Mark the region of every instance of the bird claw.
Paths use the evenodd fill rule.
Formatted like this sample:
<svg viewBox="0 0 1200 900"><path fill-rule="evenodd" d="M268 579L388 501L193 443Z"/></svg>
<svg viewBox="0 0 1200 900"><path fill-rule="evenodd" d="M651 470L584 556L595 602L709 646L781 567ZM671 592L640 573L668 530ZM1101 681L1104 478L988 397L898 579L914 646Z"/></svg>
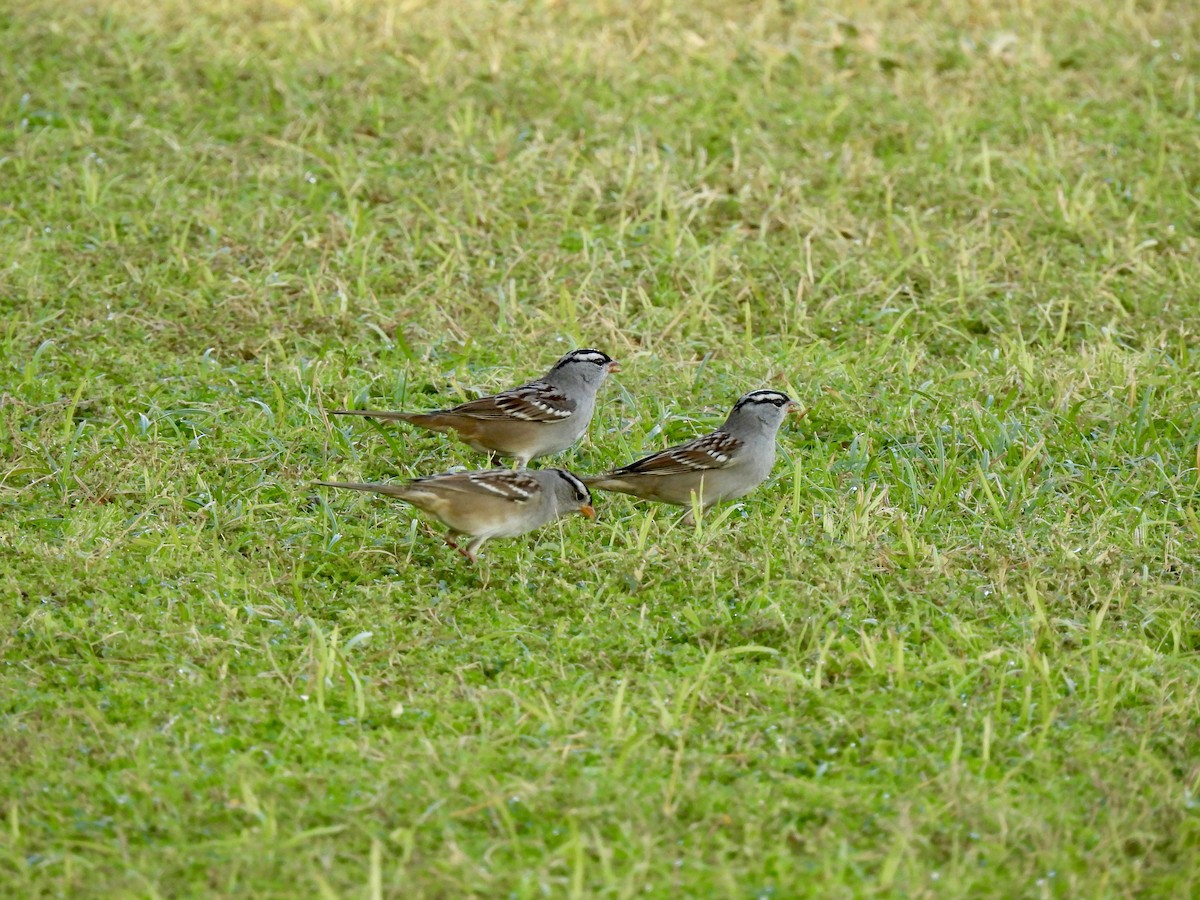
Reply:
<svg viewBox="0 0 1200 900"><path fill-rule="evenodd" d="M468 548L463 548L448 535L445 539L448 546L466 558L469 562L473 564L477 561L473 552Z"/></svg>
<svg viewBox="0 0 1200 900"><path fill-rule="evenodd" d="M477 562L476 556L469 548L465 548L456 542L452 534L435 532L431 527L423 523L422 527L426 534L435 538L441 538L448 547L460 554L473 564Z"/></svg>
<svg viewBox="0 0 1200 900"><path fill-rule="evenodd" d="M441 533L436 531L426 523L421 523L421 530L429 537L443 540L448 547L461 553L464 552L459 545L454 539L452 534L448 533Z"/></svg>

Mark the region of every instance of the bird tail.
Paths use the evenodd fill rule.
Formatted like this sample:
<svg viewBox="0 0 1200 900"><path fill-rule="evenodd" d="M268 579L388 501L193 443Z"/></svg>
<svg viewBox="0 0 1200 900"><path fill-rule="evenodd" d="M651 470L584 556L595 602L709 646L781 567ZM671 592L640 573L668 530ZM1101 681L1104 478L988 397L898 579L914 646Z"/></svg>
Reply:
<svg viewBox="0 0 1200 900"><path fill-rule="evenodd" d="M368 417L389 420L411 421L415 416L415 414L393 411L365 410L326 410L331 415Z"/></svg>
<svg viewBox="0 0 1200 900"><path fill-rule="evenodd" d="M613 473L606 473L604 474L589 476L582 476L579 480L586 486L590 488L611 489L609 486L615 482L620 484L619 479L614 478Z"/></svg>
<svg viewBox="0 0 1200 900"><path fill-rule="evenodd" d="M329 415L338 415L368 417L384 420L394 420L401 421L414 425L435 430L447 430L453 427L453 423L446 420L440 410L429 413L413 413L394 411L360 410L328 410Z"/></svg>
<svg viewBox="0 0 1200 900"><path fill-rule="evenodd" d="M345 482L315 481L315 485L379 493L384 495L404 498L410 493L411 485L405 484L365 483Z"/></svg>

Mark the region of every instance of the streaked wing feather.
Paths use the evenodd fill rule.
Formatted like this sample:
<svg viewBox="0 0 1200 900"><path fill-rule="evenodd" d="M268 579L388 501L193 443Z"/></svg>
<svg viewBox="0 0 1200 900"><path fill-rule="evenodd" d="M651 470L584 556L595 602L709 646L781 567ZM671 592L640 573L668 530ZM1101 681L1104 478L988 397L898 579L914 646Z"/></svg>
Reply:
<svg viewBox="0 0 1200 900"><path fill-rule="evenodd" d="M716 431L680 445L643 458L617 470L613 474L635 474L668 475L700 472L722 468L729 465L736 450L742 446L743 442L722 431Z"/></svg>
<svg viewBox="0 0 1200 900"><path fill-rule="evenodd" d="M513 418L531 422L547 423L564 421L573 414L576 404L561 391L544 382L533 382L501 393L460 404L451 411L455 413L481 419L498 419Z"/></svg>
<svg viewBox="0 0 1200 900"><path fill-rule="evenodd" d="M426 477L414 480L413 484L425 484L432 488L465 493L471 493L498 497L518 503L524 503L534 499L541 489L539 483L532 477L520 471L505 469L496 469L481 471L445 474Z"/></svg>

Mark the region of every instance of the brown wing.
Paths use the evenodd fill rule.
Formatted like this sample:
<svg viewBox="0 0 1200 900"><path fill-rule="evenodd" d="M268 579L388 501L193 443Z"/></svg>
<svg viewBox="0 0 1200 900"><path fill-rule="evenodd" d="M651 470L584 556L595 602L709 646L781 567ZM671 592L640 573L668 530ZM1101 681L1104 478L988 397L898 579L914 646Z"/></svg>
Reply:
<svg viewBox="0 0 1200 900"><path fill-rule="evenodd" d="M533 477L520 471L505 469L493 469L481 471L441 474L416 479L409 483L415 486L424 486L445 490L494 496L520 503L528 502L536 497L542 488Z"/></svg>
<svg viewBox="0 0 1200 900"><path fill-rule="evenodd" d="M562 391L544 382L532 382L491 396L461 404L446 412L482 419L517 419L525 421L542 423L561 422L573 415L577 404L568 398Z"/></svg>
<svg viewBox="0 0 1200 900"><path fill-rule="evenodd" d="M700 472L723 468L729 464L735 451L742 446L743 442L723 431L718 430L685 443L648 456L613 471L609 475L613 477L632 474L649 475L668 475Z"/></svg>

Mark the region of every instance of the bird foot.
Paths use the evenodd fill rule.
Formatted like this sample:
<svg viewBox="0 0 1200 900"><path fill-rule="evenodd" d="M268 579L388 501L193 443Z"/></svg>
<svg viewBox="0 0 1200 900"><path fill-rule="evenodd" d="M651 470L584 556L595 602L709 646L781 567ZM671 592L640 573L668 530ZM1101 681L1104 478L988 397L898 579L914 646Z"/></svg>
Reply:
<svg viewBox="0 0 1200 900"><path fill-rule="evenodd" d="M469 562L473 563L477 562L475 554L471 550L469 546L465 548L461 546L456 542L451 534L447 534L442 537L446 544L451 548L466 558Z"/></svg>

